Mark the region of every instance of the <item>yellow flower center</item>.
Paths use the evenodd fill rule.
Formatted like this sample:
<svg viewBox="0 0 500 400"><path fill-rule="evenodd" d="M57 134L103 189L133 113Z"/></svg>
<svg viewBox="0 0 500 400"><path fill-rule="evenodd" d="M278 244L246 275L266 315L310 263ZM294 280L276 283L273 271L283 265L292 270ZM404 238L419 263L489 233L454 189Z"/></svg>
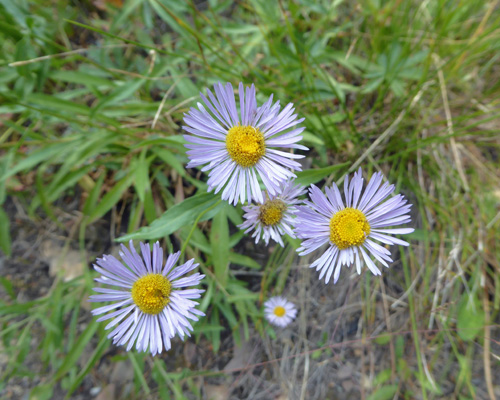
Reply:
<svg viewBox="0 0 500 400"><path fill-rule="evenodd" d="M245 126L237 125L230 129L226 137L226 147L230 156L236 163L242 167L252 167L262 158L265 153L265 140L264 136L259 129L251 126Z"/></svg>
<svg viewBox="0 0 500 400"><path fill-rule="evenodd" d="M370 232L370 226L365 215L360 210L352 208L346 208L334 214L330 221L330 241L334 244L341 250L348 248L352 246L357 246L363 243Z"/></svg>
<svg viewBox="0 0 500 400"><path fill-rule="evenodd" d="M133 301L139 308L143 312L147 314L155 315L160 313L170 301L171 285L170 281L161 274L148 274L137 280L133 285L131 293Z"/></svg>
<svg viewBox="0 0 500 400"><path fill-rule="evenodd" d="M283 214L287 207L285 203L277 198L273 200L269 200L264 203L260 207L259 219L263 225L268 226L276 225L282 220Z"/></svg>
<svg viewBox="0 0 500 400"><path fill-rule="evenodd" d="M285 314L285 308L281 306L276 306L274 310L274 314L278 317L283 317Z"/></svg>

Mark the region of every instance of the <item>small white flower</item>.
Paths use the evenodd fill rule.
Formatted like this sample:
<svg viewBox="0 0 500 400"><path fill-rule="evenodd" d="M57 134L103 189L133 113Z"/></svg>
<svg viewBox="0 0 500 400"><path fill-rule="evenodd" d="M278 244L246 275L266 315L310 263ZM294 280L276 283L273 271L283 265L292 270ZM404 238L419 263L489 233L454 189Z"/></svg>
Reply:
<svg viewBox="0 0 500 400"><path fill-rule="evenodd" d="M306 188L294 184L293 180L289 180L281 185L279 193L274 195L262 193L262 196L266 198L263 202L241 207L245 212L244 216L245 221L237 227L241 229L246 229L245 233L255 230L251 237L255 237L255 243L258 243L261 238L263 238L267 246L270 238L284 247L282 236L287 233L290 237L295 238L293 230L296 210L295 205L301 201L297 198L306 192Z"/></svg>
<svg viewBox="0 0 500 400"><path fill-rule="evenodd" d="M243 84L239 83L239 113L231 83L222 86L220 82L214 85L215 97L209 89L206 97L200 93L205 106L198 102L198 109L192 108L185 116L183 129L189 133L185 138L189 143L187 154L190 159L188 168L205 165L201 171L210 171L208 181L209 191L215 188L215 194L222 190L222 199L236 205L239 199L243 204L246 198L249 204L253 199L264 202L259 184L259 177L270 194L276 194L282 182L294 176L293 170L301 171L301 165L293 160L305 157L276 149L297 149L308 150L307 147L297 144L302 138L300 135L305 128L296 126L304 120L298 119L291 102L280 111L280 102L272 103L273 95L262 106L257 107L254 85L244 88Z"/></svg>
<svg viewBox="0 0 500 400"><path fill-rule="evenodd" d="M374 241L374 239L384 244L409 246L407 242L393 237L386 234L407 234L413 232L414 228L400 228L388 229L388 227L410 222L409 212L411 207L401 194L385 200L394 190L394 186L386 183L381 186L383 177L381 173L375 173L362 194L363 182L361 169L359 169L350 183L347 175L344 181L344 189L345 205L338 187L334 183L331 188L326 187L326 195L313 184L309 190L311 201L304 201L305 206L297 206L296 231L297 238L304 239L298 251L300 255L306 255L325 245L329 246L321 256L309 266L320 271L319 279L325 278L325 283L328 283L333 273L334 283L338 280L342 265L350 266L356 262L356 270L360 275L362 259L374 275L382 275L380 271L372 260L370 255L383 265L389 268L388 262L392 262L389 250Z"/></svg>
<svg viewBox="0 0 500 400"><path fill-rule="evenodd" d="M129 241L130 251L123 244L120 255L126 266L113 256L109 255L98 258L93 268L103 276L94 279L98 282L116 287L120 289L94 288L94 291L104 294L90 296L90 301L95 302L112 301L112 304L96 308L91 312L95 315L100 315L116 309L116 311L101 316L97 322L114 318L104 329L109 329L116 325L118 326L107 336L117 345L127 345L128 352L136 342L136 350L145 352L148 348L153 356L171 348L171 339L177 334L183 339L193 329L187 318L196 321L205 314L194 307L199 304L192 300L200 297L204 290L196 289L181 289L182 287L198 285L204 276L199 273L179 278L199 266L192 259L177 268L173 268L180 256L180 252L169 255L163 268L163 252L157 241L154 245L152 255L148 244L140 243L142 259Z"/></svg>
<svg viewBox="0 0 500 400"><path fill-rule="evenodd" d="M297 309L295 305L284 298L280 296L276 296L269 299L264 303L264 308L265 318L272 324L276 326L285 327L295 319L297 313Z"/></svg>

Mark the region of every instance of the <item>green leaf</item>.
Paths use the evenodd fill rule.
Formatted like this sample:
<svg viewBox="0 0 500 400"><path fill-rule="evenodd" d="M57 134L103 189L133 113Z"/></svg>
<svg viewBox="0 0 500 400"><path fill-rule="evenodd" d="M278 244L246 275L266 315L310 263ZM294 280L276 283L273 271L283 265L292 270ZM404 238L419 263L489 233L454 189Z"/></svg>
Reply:
<svg viewBox="0 0 500 400"><path fill-rule="evenodd" d="M405 345L405 340L403 336L397 336L395 342L395 354L397 359L401 359L404 355Z"/></svg>
<svg viewBox="0 0 500 400"><path fill-rule="evenodd" d="M137 355L136 354L132 352L128 352L127 354L129 359L130 360L135 373L135 375L139 380L141 384L142 388L142 390L146 393L144 394L148 394L150 393L150 389L146 380L144 377L144 373L143 368L141 368L137 359Z"/></svg>
<svg viewBox="0 0 500 400"><path fill-rule="evenodd" d="M33 168L36 165L46 160L56 158L67 151L68 145L71 146L70 142L68 140L67 142L52 144L54 145L47 145L39 149L32 152L25 158L11 168L10 169L6 169L0 178L1 181L21 171Z"/></svg>
<svg viewBox="0 0 500 400"><path fill-rule="evenodd" d="M169 235L186 225L192 225L200 213L204 212L209 208L214 206L220 201L220 197L211 193L202 193L191 197L171 207L160 217L154 221L151 225L144 227L133 233L123 236L117 240L121 242L132 240L152 240L161 238ZM219 205L203 215L199 222L212 218L219 210L223 203L221 202Z"/></svg>
<svg viewBox="0 0 500 400"><path fill-rule="evenodd" d="M174 169L183 177L186 175L186 170L184 166L177 158L173 153L161 147L155 147L157 148L153 148L154 153L163 161L169 165Z"/></svg>
<svg viewBox="0 0 500 400"><path fill-rule="evenodd" d="M8 217L4 210L0 206L0 248L7 256L11 256L11 247L10 226L10 222Z"/></svg>
<svg viewBox="0 0 500 400"><path fill-rule="evenodd" d="M316 350L311 353L311 358L314 360L316 360L320 358L322 354L322 350L320 349L318 349Z"/></svg>
<svg viewBox="0 0 500 400"><path fill-rule="evenodd" d="M204 331L206 335L211 336L211 341L213 350L215 354L217 353L220 347L221 341L221 331L217 329L211 329L213 330ZM216 327L220 326L219 308L214 308L214 309L211 316L210 323L211 327Z"/></svg>
<svg viewBox="0 0 500 400"><path fill-rule="evenodd" d="M136 10L136 8L144 2L144 0L127 0L123 5L119 14L115 18L111 26L111 30L112 32L116 31L117 26L121 29L127 22L127 17Z"/></svg>
<svg viewBox="0 0 500 400"><path fill-rule="evenodd" d="M90 115L90 109L86 105L73 102L53 96L41 93L33 93L28 96L27 99L30 103L33 103L45 109L54 109L60 112L66 113L70 116L81 115Z"/></svg>
<svg viewBox="0 0 500 400"><path fill-rule="evenodd" d="M464 295L461 300L458 307L457 323L458 333L462 340L467 341L473 340L483 328L485 324L485 313L474 294L472 298L467 295Z"/></svg>
<svg viewBox="0 0 500 400"><path fill-rule="evenodd" d="M113 81L100 77L78 71L60 70L55 71L51 72L50 77L52 79L58 81L80 84L88 86L90 85L94 86L113 87L114 85Z"/></svg>
<svg viewBox="0 0 500 400"><path fill-rule="evenodd" d="M43 187L39 194L34 197L30 205L30 212L34 211L44 201L49 204L55 201L66 189L74 187L75 183L81 180L84 175L85 175L95 167L90 164L79 168L76 168L64 175L57 174L59 179L53 176L49 184Z"/></svg>
<svg viewBox="0 0 500 400"><path fill-rule="evenodd" d="M390 368L380 371L373 381L374 385L379 385L383 384L388 381L389 381L391 377L392 371Z"/></svg>
<svg viewBox="0 0 500 400"><path fill-rule="evenodd" d="M130 173L116 183L110 191L98 202L97 207L93 210L89 216L90 223L100 218L108 212L120 199L125 191L129 188L132 183L134 177L134 173Z"/></svg>
<svg viewBox="0 0 500 400"><path fill-rule="evenodd" d="M134 185L137 194L141 202L145 202L145 195L147 191L150 191L149 170L150 164L154 157L145 158L146 154L146 149L143 149L139 159L134 159L131 165L131 170L134 171Z"/></svg>
<svg viewBox="0 0 500 400"><path fill-rule="evenodd" d="M117 104L131 97L135 92L139 90L146 81L145 79L140 79L135 81L129 82L125 82L120 86L115 89L109 94L100 101L97 106L92 109L92 114L94 115L102 109L107 107L111 105Z"/></svg>
<svg viewBox="0 0 500 400"><path fill-rule="evenodd" d="M104 335L83 368L79 372L75 379L72 381L71 385L68 390L67 396L71 395L72 392L78 388L83 380L87 375L91 368L99 361L103 354L107 349L111 341Z"/></svg>
<svg viewBox="0 0 500 400"><path fill-rule="evenodd" d="M156 208L151 190L149 190L145 192L144 206L144 214L148 223L152 223L156 218L157 217Z"/></svg>
<svg viewBox="0 0 500 400"><path fill-rule="evenodd" d="M255 269L260 269L262 268L260 264L258 263L252 258L248 256L241 254L233 252L229 252L229 261L233 264L244 266Z"/></svg>
<svg viewBox="0 0 500 400"><path fill-rule="evenodd" d="M168 146L175 145L184 145L189 143L184 139L183 135L171 135L173 136L161 137L153 138L144 140L131 147L132 151L133 150L146 146L154 146L153 149L155 150L162 147L159 147L154 145L164 145Z"/></svg>
<svg viewBox="0 0 500 400"><path fill-rule="evenodd" d="M382 334L374 339L374 342L381 345L384 345L390 342L391 336L390 334Z"/></svg>
<svg viewBox="0 0 500 400"><path fill-rule="evenodd" d="M242 293L228 296L226 299L229 303L235 303L249 301L253 302L258 301L259 295L259 293L247 291L242 291Z"/></svg>
<svg viewBox="0 0 500 400"><path fill-rule="evenodd" d="M378 78L370 81L361 91L363 94L372 92L378 88L382 83L384 79L383 78Z"/></svg>
<svg viewBox="0 0 500 400"><path fill-rule="evenodd" d="M325 144L324 140L319 137L308 131L304 131L302 134L303 139L301 140L305 143L309 145L316 146L325 146Z"/></svg>
<svg viewBox="0 0 500 400"><path fill-rule="evenodd" d="M227 274L229 262L229 231L227 217L225 210L223 209L214 217L211 228L210 239L212 250L212 259L216 278L221 284L225 285L227 278Z"/></svg>
<svg viewBox="0 0 500 400"><path fill-rule="evenodd" d="M25 314L29 312L36 303L35 301L30 301L28 302L19 304L7 305L3 302L0 302L0 316L7 315Z"/></svg>
<svg viewBox="0 0 500 400"><path fill-rule="evenodd" d="M95 206L98 200L101 189L106 175L105 173L101 173L98 178L96 182L94 183L92 188L84 204L83 209L83 213L87 216L89 216L92 210Z"/></svg>
<svg viewBox="0 0 500 400"><path fill-rule="evenodd" d="M351 164L347 162L343 163L334 165L328 167L303 171L297 173L297 178L295 179L295 183L305 186L309 186L309 185L317 182L325 178L331 174L335 171L347 166Z"/></svg>
<svg viewBox="0 0 500 400"><path fill-rule="evenodd" d="M340 83L335 80L335 78L329 75L328 74L327 79L330 84L330 86L333 91L335 95L341 103L345 104L345 93L342 88L339 84Z"/></svg>
<svg viewBox="0 0 500 400"><path fill-rule="evenodd" d="M371 395L367 397L367 400L389 400L393 399L398 389L398 385L388 385L380 388L373 393Z"/></svg>
<svg viewBox="0 0 500 400"><path fill-rule="evenodd" d="M31 391L29 396L29 400L48 400L52 399L53 391L54 386L51 384L44 384L34 387Z"/></svg>
<svg viewBox="0 0 500 400"><path fill-rule="evenodd" d="M16 296L12 283L6 278L2 276L0 276L0 282L11 299L15 299L17 297Z"/></svg>
<svg viewBox="0 0 500 400"><path fill-rule="evenodd" d="M99 325L94 318L78 338L74 345L70 350L57 371L54 376L54 380L58 380L65 376L70 370L76 366L78 360L81 356L87 345L90 341L95 333Z"/></svg>
<svg viewBox="0 0 500 400"><path fill-rule="evenodd" d="M14 158L14 149L13 149L6 154L4 154L0 160L0 176L3 176L7 170L8 171L11 168L12 162ZM0 180L0 205L1 205L5 202L6 194L6 184L5 180ZM0 114L2 113L0 110Z"/></svg>
<svg viewBox="0 0 500 400"><path fill-rule="evenodd" d="M232 329L240 325L238 319L233 311L233 310L228 304L225 297L222 299L217 299L216 302L217 307L221 312L228 322Z"/></svg>

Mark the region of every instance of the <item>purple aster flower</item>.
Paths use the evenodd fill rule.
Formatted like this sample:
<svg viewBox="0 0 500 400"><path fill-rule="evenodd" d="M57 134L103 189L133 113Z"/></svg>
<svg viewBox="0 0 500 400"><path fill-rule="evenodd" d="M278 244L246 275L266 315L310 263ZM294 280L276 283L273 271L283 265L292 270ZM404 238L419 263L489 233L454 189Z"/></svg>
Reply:
<svg viewBox="0 0 500 400"><path fill-rule="evenodd" d="M244 216L245 222L237 226L241 229L246 229L245 233L255 230L252 237L255 237L255 243L258 243L261 238L263 238L267 246L270 238L282 246L284 246L281 236L287 234L295 239L293 229L296 210L295 205L301 201L297 198L306 192L305 188L298 185L294 185L294 180L288 180L282 184L278 193L274 195L262 193L262 197L266 200L255 205L254 204L242 207L245 212Z"/></svg>
<svg viewBox="0 0 500 400"><path fill-rule="evenodd" d="M304 128L296 126L304 120L298 119L291 102L280 111L279 101L273 104L273 95L261 107L257 106L254 85L244 88L243 84L239 83L239 113L232 86L229 82L224 86L220 82L214 85L215 96L209 89L206 97L200 93L205 106L198 102L198 109L192 108L185 116L183 129L191 134L183 136L189 142L187 154L191 161L187 166L189 168L203 165L202 171L210 171L208 181L209 191L215 188L215 193L222 191L222 199L236 205L239 199L243 204L246 198L249 203L254 199L260 202L264 201L259 184L259 177L269 193L273 195L277 193L281 182L295 176L293 170L301 170L300 164L293 160L305 157L276 149L296 149L309 150L304 146L297 144L302 138L301 134Z"/></svg>
<svg viewBox="0 0 500 400"><path fill-rule="evenodd" d="M296 231L297 238L304 239L298 251L301 256L310 253L327 244L327 250L309 266L320 271L320 279L324 278L327 284L333 273L334 283L338 280L342 265L350 266L355 263L358 274L361 274L361 259L375 276L382 272L376 266L371 256L386 267L392 260L388 249L375 242L375 240L384 244L409 246L407 242L393 237L387 234L407 234L413 232L414 228L396 228L388 229L388 227L410 222L409 212L411 207L401 194L386 200L394 190L394 186L385 183L381 186L383 177L381 173L375 173L362 194L363 182L361 169L359 169L350 183L347 175L344 181L344 202L336 185L326 188L326 195L313 184L309 190L311 201L304 201L305 206L297 206Z"/></svg>
<svg viewBox="0 0 500 400"><path fill-rule="evenodd" d="M204 276L199 273L181 277L197 267L193 259L175 268L180 252L169 255L163 267L163 252L158 242L154 243L152 254L149 245L140 242L142 257L136 252L130 240L129 249L122 244L120 255L125 265L110 254L96 260L95 270L102 275L94 280L98 282L117 287L119 289L101 288L93 288L100 294L90 296L90 302L112 302L112 304L96 308L91 312L95 315L105 314L96 321L113 319L104 329L116 328L107 336L113 339L113 344L126 345L127 352L136 344L136 350L145 352L149 349L153 356L162 352L163 348L167 351L171 348L171 339L177 334L183 339L193 329L188 319L196 321L205 314L194 307L199 304L191 299L199 299L204 290L196 289L182 289L183 287L198 285Z"/></svg>
<svg viewBox="0 0 500 400"><path fill-rule="evenodd" d="M285 327L292 322L295 318L297 313L297 309L295 305L284 298L280 296L276 296L269 299L264 303L264 308L265 318L273 325L281 327Z"/></svg>

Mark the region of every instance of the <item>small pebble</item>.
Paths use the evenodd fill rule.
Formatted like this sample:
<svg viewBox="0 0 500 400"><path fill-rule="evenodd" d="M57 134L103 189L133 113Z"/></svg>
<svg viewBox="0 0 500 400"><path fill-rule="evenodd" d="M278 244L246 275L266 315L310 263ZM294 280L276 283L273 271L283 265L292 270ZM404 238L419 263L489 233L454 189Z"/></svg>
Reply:
<svg viewBox="0 0 500 400"><path fill-rule="evenodd" d="M94 387L90 389L90 395L95 396L97 396L100 392L102 388L100 387Z"/></svg>

